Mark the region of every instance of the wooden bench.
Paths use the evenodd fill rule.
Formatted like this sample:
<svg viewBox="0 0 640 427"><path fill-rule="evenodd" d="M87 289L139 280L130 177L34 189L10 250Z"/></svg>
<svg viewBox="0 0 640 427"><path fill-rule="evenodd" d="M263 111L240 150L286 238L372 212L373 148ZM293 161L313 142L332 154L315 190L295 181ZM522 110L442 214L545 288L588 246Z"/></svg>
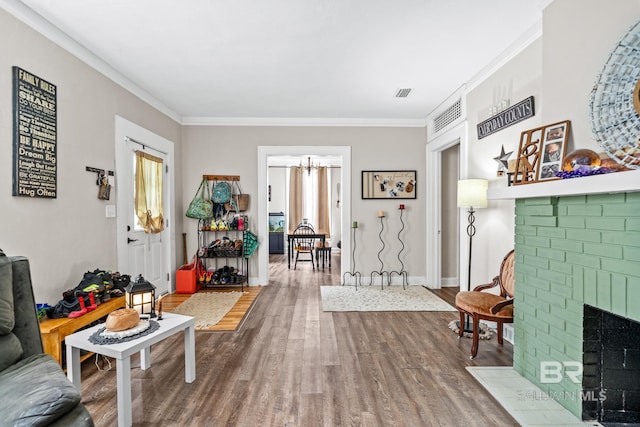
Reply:
<svg viewBox="0 0 640 427"><path fill-rule="evenodd" d="M121 296L112 299L99 305L96 309L76 318L71 318L43 319L40 323L40 329L44 347L44 351L49 354L64 368L62 361L63 342L65 337L90 324L106 316L111 312L117 309L125 307L125 297ZM91 354L85 354L82 359L83 360L91 356Z"/></svg>

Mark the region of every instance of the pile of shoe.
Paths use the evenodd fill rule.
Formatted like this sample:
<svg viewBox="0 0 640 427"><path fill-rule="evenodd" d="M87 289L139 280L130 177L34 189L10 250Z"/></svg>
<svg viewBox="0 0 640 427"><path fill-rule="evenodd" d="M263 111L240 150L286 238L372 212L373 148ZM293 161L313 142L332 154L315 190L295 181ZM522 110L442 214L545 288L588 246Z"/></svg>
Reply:
<svg viewBox="0 0 640 427"><path fill-rule="evenodd" d="M99 269L97 269L92 272L86 272L80 282L75 288L66 290L62 294L62 298L55 306L46 308L46 316L51 319L64 317L75 318L83 315L90 311L94 310L98 305L109 300L113 297L121 296L125 294L125 287L130 281L130 275L122 275L118 272L114 273Z"/></svg>
<svg viewBox="0 0 640 427"><path fill-rule="evenodd" d="M241 256L242 252L243 242L241 239L231 240L229 237L225 236L221 238L213 240L208 247L207 254L208 257L236 257Z"/></svg>
<svg viewBox="0 0 640 427"><path fill-rule="evenodd" d="M213 270L211 269L201 275L199 279L201 284L208 285L217 285L233 283L242 283L245 278L237 269L231 266L226 266Z"/></svg>

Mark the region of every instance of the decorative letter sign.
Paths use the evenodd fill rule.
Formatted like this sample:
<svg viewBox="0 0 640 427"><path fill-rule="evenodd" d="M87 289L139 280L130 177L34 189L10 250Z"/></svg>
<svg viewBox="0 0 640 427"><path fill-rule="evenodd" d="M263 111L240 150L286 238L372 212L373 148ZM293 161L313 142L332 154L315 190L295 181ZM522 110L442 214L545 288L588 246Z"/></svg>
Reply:
<svg viewBox="0 0 640 427"><path fill-rule="evenodd" d="M13 196L57 198L57 109L56 86L14 65L13 70L14 135L13 172Z"/></svg>
<svg viewBox="0 0 640 427"><path fill-rule="evenodd" d="M530 96L524 100L506 109L494 116L478 124L477 127L478 139L481 139L489 135L512 125L526 119L534 116L534 97Z"/></svg>

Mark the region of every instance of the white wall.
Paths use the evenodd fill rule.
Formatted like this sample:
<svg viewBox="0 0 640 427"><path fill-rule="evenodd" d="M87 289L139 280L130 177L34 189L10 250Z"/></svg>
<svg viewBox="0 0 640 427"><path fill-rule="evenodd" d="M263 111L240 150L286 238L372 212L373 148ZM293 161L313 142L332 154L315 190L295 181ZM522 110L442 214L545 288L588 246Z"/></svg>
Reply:
<svg viewBox="0 0 640 427"><path fill-rule="evenodd" d="M552 2L544 11L543 36L467 94L467 105L469 128L469 177L488 178L491 186L506 186L506 178L496 176L497 163L492 159L500 153L501 144L508 151L514 151L511 160L516 158L521 131L564 120L571 120L572 126L568 151L578 148L589 148L599 152L603 151L592 134L589 119L589 95L599 73L616 43L640 17L640 3L636 0L617 0L609 3L596 0L564 0ZM480 210L476 215L477 232L474 241L472 283L480 283L493 277L501 259L508 249L513 248L514 206L512 201L490 201L488 209ZM489 107L506 97L514 104L531 95L535 97L535 116L480 140L477 139L476 124L490 116Z"/></svg>
<svg viewBox="0 0 640 427"><path fill-rule="evenodd" d="M338 242L342 240L342 235L341 231L342 225L341 213L342 201L341 196L338 195L337 185L342 185L340 176L341 174L340 168L330 168L331 185L330 194L331 230L331 239L330 243L333 248L337 247ZM340 201L340 205L338 206L338 201Z"/></svg>
<svg viewBox="0 0 640 427"><path fill-rule="evenodd" d="M0 212L0 246L7 255L23 255L30 259L36 301L54 304L62 297L62 292L79 284L84 272L98 268L116 270L115 218L105 218L105 205L115 205L115 191L111 191L111 200L105 201L97 199L96 174L84 170L88 166L115 171L114 133L115 115L119 115L176 143L180 143L180 126L173 121L28 27L0 8L0 37L3 41L0 47L0 93L4 94L0 106ZM54 199L35 199L12 196L13 116L11 96L12 90L11 66L18 66L57 86L57 149L58 169L57 173L58 197ZM181 152L176 150L176 195L181 201ZM182 231L182 217L175 218L173 239ZM177 244L176 258L182 259L181 245Z"/></svg>
<svg viewBox="0 0 640 427"><path fill-rule="evenodd" d="M572 148L587 148L600 152L604 151L597 143L592 133L589 121L589 97L594 84L612 50L621 38L640 18L640 3L636 0L616 0L612 1L590 0L564 0L554 2L545 9L543 17L543 91L545 107L543 114L544 124L567 119L572 121Z"/></svg>
<svg viewBox="0 0 640 427"><path fill-rule="evenodd" d="M269 184L271 187L271 200L268 204L268 212L285 212L286 214L287 209L286 186L287 181L286 176L288 170L285 168L269 168Z"/></svg>
<svg viewBox="0 0 640 427"><path fill-rule="evenodd" d="M542 75L542 40L538 39L467 94L467 107L469 128L468 163L470 178L484 178L490 180L490 186L506 186L507 176L497 176L498 163L493 159L500 154L502 145L506 152L513 151L512 160L516 159L521 131L541 126L543 107L546 103L541 95ZM514 201L489 201L487 209L478 209L476 215L476 234L473 240L473 247L471 285L487 283L496 275L503 257L514 245ZM476 125L490 117L489 108L504 99L510 99L512 105L534 95L535 116L478 140ZM461 219L466 224L466 217ZM463 246L461 250L468 250Z"/></svg>

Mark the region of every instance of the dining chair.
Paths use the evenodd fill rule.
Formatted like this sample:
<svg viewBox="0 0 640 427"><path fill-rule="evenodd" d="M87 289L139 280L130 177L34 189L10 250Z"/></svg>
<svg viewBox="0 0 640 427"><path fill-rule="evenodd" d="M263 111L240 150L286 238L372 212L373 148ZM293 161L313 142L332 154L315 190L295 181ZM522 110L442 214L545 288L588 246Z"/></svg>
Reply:
<svg viewBox="0 0 640 427"><path fill-rule="evenodd" d="M312 263L312 267L315 271L314 255L313 257L315 238L309 235L314 235L315 231L311 225L307 224L301 224L296 227L293 234L294 234L293 242L295 254L296 254L294 266L294 271L297 267L298 261L306 262L310 261ZM308 255L308 258L304 258L304 255ZM302 253L303 258L299 258Z"/></svg>

